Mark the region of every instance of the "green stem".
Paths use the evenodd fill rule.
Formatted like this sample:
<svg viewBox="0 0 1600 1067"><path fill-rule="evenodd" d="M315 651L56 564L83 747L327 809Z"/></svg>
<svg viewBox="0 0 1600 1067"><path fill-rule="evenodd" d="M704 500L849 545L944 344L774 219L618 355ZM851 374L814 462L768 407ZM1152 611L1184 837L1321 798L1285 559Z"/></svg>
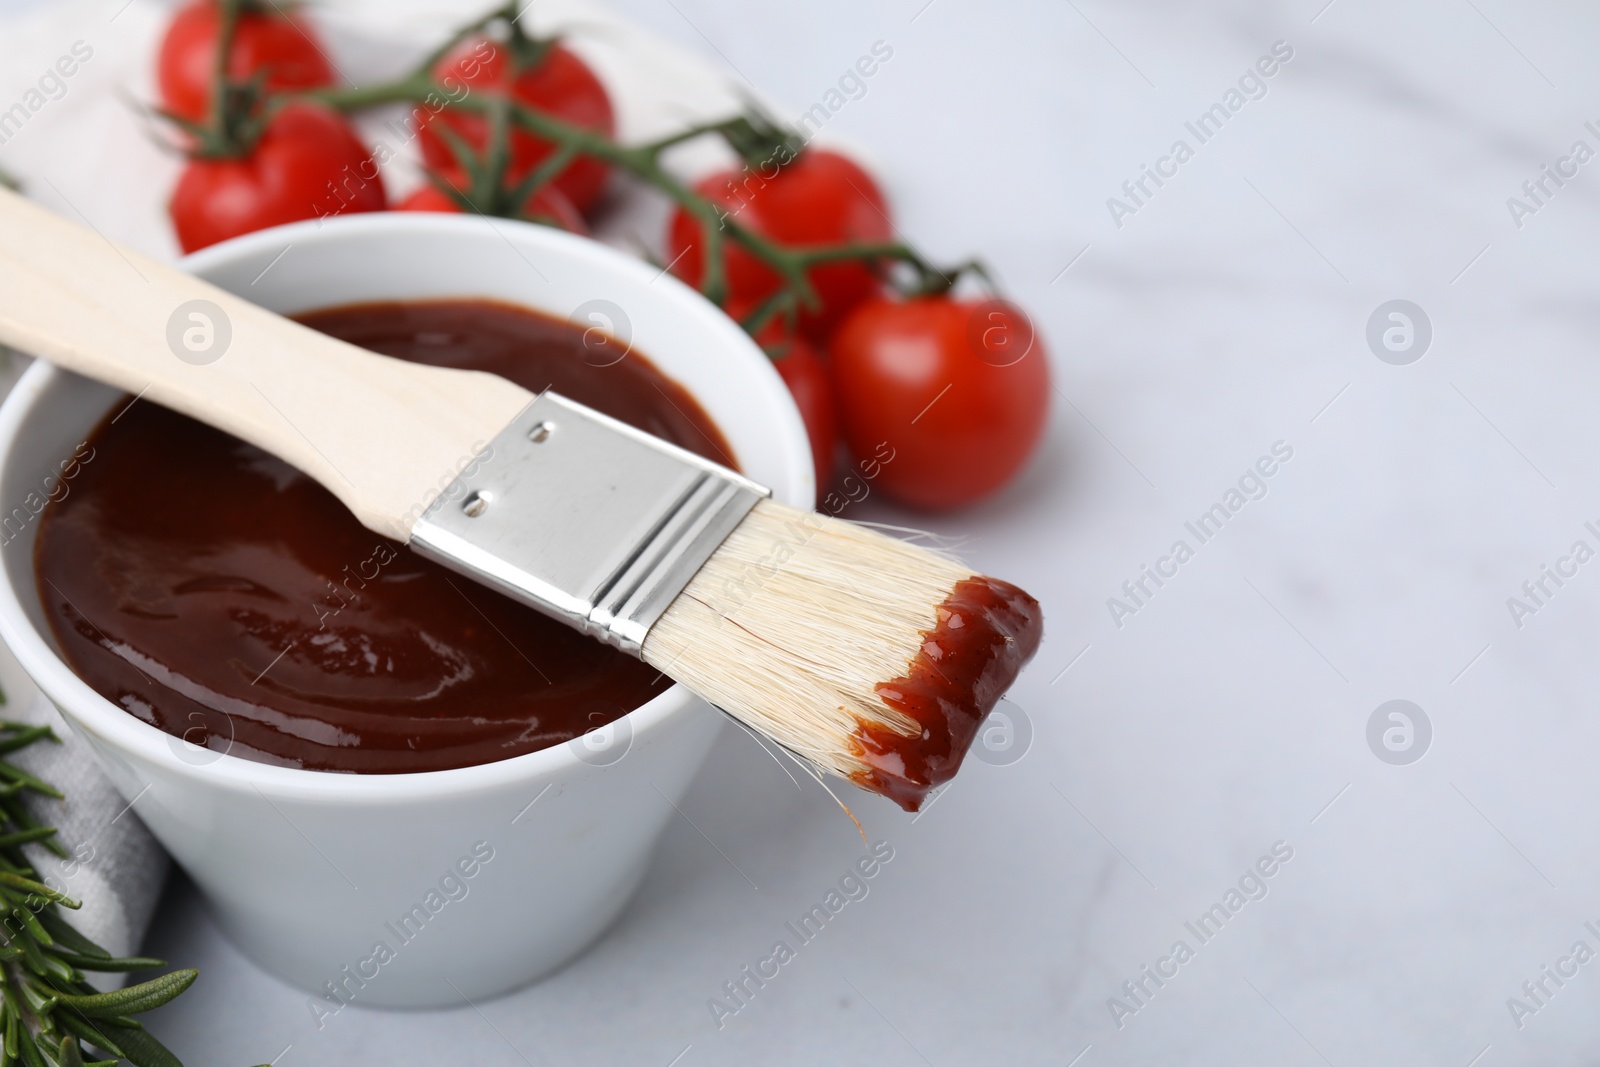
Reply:
<svg viewBox="0 0 1600 1067"><path fill-rule="evenodd" d="M220 138L225 132L229 102L231 52L236 33L239 10L239 0L219 0L219 26L216 51L213 57L212 82L207 124L214 135Z"/></svg>
<svg viewBox="0 0 1600 1067"><path fill-rule="evenodd" d="M764 328L779 314L794 314L794 294L786 289L780 289L765 300L741 321L741 326L753 337L758 336Z"/></svg>
<svg viewBox="0 0 1600 1067"><path fill-rule="evenodd" d="M418 72L399 80L360 88L350 87L339 87L310 90L297 94L296 98L320 102L339 110L353 110L393 103L422 101L431 93L444 91L424 72Z"/></svg>
<svg viewBox="0 0 1600 1067"><path fill-rule="evenodd" d="M474 193L494 211L499 209L498 201L502 193L501 182L510 153L511 124L508 98L499 94L488 97L489 136L483 166L478 177L478 186Z"/></svg>
<svg viewBox="0 0 1600 1067"><path fill-rule="evenodd" d="M690 126L678 132L640 146L641 150L658 155L665 150L706 135L724 133L735 120L726 119Z"/></svg>
<svg viewBox="0 0 1600 1067"><path fill-rule="evenodd" d="M559 149L535 168L511 191L509 208L512 213L519 213L532 197L549 184L579 155L573 146L565 146Z"/></svg>
<svg viewBox="0 0 1600 1067"><path fill-rule="evenodd" d="M715 134L744 145L773 142L782 132L768 117L752 114L699 124L642 145L624 146L602 132L574 125L497 91L481 89L449 102L448 107L486 115L491 131L484 164L495 186L487 201L511 216L519 213L528 196L555 179L576 157L594 158L657 189L688 214L701 231L704 267L699 289L709 299L721 305L729 295L724 250L731 241L779 275L781 292L745 319L746 330L759 331L777 312L819 307L821 301L808 275L813 266L854 261L880 267L886 263L905 263L911 268L915 282L901 290L910 297L946 294L966 272L989 280L981 264L972 262L944 271L902 242L853 242L799 248L783 245L752 229L666 170L660 159L667 150L701 136ZM346 111L386 104L426 100L431 94L445 95L432 78L431 68L459 42L501 20L508 22L511 47L523 40L514 3L468 25L409 74L393 82L361 88L323 89L297 95ZM555 146L555 152L516 186L506 204L500 184L507 148L508 126L524 130ZM484 193L474 180L474 195L482 199Z"/></svg>

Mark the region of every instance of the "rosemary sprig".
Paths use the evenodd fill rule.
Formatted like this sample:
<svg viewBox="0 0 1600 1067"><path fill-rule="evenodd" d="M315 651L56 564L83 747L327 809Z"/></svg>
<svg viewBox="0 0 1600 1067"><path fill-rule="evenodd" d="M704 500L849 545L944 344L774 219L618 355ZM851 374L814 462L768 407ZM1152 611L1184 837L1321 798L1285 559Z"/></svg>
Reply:
<svg viewBox="0 0 1600 1067"><path fill-rule="evenodd" d="M46 884L22 851L25 845L37 844L64 858L69 854L56 839L56 828L38 823L28 811L26 794L62 799L61 792L9 762L14 754L40 742L61 743L50 727L0 720L0 836L0 1067L111 1067L125 1060L139 1067L181 1067L180 1061L132 1017L167 1003L192 985L199 972L185 968L112 992L100 992L86 982L86 973L130 972L165 967L164 961L140 957L116 958L73 928L65 914L82 903Z"/></svg>

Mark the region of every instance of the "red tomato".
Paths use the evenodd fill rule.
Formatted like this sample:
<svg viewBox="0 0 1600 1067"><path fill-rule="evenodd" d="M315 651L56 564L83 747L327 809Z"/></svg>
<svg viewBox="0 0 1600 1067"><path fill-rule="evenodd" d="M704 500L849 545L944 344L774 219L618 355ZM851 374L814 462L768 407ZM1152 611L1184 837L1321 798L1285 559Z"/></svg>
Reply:
<svg viewBox="0 0 1600 1067"><path fill-rule="evenodd" d="M812 448L817 492L819 499L832 483L839 438L837 404L826 363L815 346L804 338L793 336L784 319L778 317L771 320L760 330L756 340L769 353L783 353L773 358L773 365L787 386L799 410ZM736 304L726 309L729 316L739 321L748 316L755 307Z"/></svg>
<svg viewBox="0 0 1600 1067"><path fill-rule="evenodd" d="M439 61L434 70L434 79L459 100L462 92L503 91L509 80L514 99L563 121L612 136L616 130L613 109L604 86L585 63L559 43L550 45L539 64L511 77L508 46L480 38L465 41ZM487 145L487 119L481 114L449 109L447 98L440 93L414 109L424 161L433 169L444 172L459 165L448 142L432 126L442 122L480 153ZM581 210L591 209L602 192L609 167L597 160L581 156L559 174L553 183ZM519 128L511 134L511 160L507 170L506 184L516 183L554 151L554 145Z"/></svg>
<svg viewBox="0 0 1600 1067"><path fill-rule="evenodd" d="M838 437L836 404L827 368L812 345L804 339L797 338L791 342L786 352L774 360L774 366L787 385L800 411L812 448L818 497L826 492L832 483Z"/></svg>
<svg viewBox="0 0 1600 1067"><path fill-rule="evenodd" d="M275 4L271 10L243 10L237 20L228 67L230 80L244 81L260 71L266 71L265 89L274 90L303 90L334 84L334 74L315 35L296 13L279 10ZM209 109L220 18L216 0L194 0L177 11L160 46L157 75L161 96L168 110L197 122L205 120Z"/></svg>
<svg viewBox="0 0 1600 1067"><path fill-rule="evenodd" d="M548 186L538 191L524 206L521 212L536 221L549 223L570 232L586 236L590 232L583 217L559 189ZM457 201L431 184L425 184L395 206L393 210L427 212L460 213L464 210Z"/></svg>
<svg viewBox="0 0 1600 1067"><path fill-rule="evenodd" d="M698 182L695 190L719 204L735 221L786 246L803 247L845 242L887 240L892 232L885 199L872 177L849 158L825 149L807 149L771 174L769 168L722 171ZM811 338L823 341L854 307L882 289L871 268L860 262L815 266L808 274L822 301L821 311L801 313L801 326ZM780 289L780 276L744 248L726 240L724 258L729 286L728 302L754 306ZM699 224L679 207L670 224L667 254L675 272L692 286L701 284L704 270L703 236Z"/></svg>
<svg viewBox="0 0 1600 1067"><path fill-rule="evenodd" d="M192 159L183 171L168 205L180 244L187 253L235 236L292 221L384 209L385 195L379 167L347 122L336 112L317 104L299 103L287 105L274 117L250 154L242 159Z"/></svg>
<svg viewBox="0 0 1600 1067"><path fill-rule="evenodd" d="M994 492L1018 472L1038 444L1047 420L1051 387L1047 356L1026 315L1016 306L997 300L971 301L935 296L900 301L879 297L861 306L842 324L829 349L845 438L855 456L871 456L885 442L895 458L883 464L877 483L901 502L926 509L956 508Z"/></svg>

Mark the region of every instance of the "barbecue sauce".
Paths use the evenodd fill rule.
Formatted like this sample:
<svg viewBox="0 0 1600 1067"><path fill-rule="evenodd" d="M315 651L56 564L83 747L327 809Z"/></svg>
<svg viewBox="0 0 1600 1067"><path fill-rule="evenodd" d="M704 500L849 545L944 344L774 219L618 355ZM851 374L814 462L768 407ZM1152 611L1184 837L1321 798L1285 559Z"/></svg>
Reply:
<svg viewBox="0 0 1600 1067"><path fill-rule="evenodd" d="M855 738L858 754L872 768L853 777L859 785L890 798L907 811L917 811L931 790L954 776L984 719L1005 693L1041 642L1043 622L1039 603L1015 585L977 575L958 584L936 612L936 627L926 632L906 676L879 684L876 690L886 705L920 724L920 733L909 736L876 724L862 723Z"/></svg>
<svg viewBox="0 0 1600 1067"><path fill-rule="evenodd" d="M571 740L620 717L671 686L656 670L365 530L320 484L259 449L145 400L105 420L90 437L93 458L43 514L35 552L38 585L48 621L67 662L95 691L140 719L200 747L272 764L334 772L387 773L435 771L501 760ZM403 360L496 373L534 392L548 388L730 467L732 450L694 399L636 352L581 326L494 302L454 301L354 306L310 314L301 320L327 334Z"/></svg>

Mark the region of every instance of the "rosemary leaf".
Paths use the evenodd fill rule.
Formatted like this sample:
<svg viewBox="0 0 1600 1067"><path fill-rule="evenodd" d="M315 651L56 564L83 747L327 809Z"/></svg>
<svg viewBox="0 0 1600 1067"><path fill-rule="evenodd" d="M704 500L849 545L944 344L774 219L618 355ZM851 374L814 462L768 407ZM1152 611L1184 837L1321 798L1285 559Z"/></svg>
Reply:
<svg viewBox="0 0 1600 1067"><path fill-rule="evenodd" d="M0 848L28 843L51 837L58 832L55 827L40 826L14 833L0 835Z"/></svg>
<svg viewBox="0 0 1600 1067"><path fill-rule="evenodd" d="M182 1067L181 1061L145 1030L125 1030L118 1028L114 1038L122 1048L126 1059L138 1067Z"/></svg>
<svg viewBox="0 0 1600 1067"><path fill-rule="evenodd" d="M0 871L0 883L23 890L32 895L74 910L82 907L81 902L65 895L37 881L6 871Z"/></svg>
<svg viewBox="0 0 1600 1067"><path fill-rule="evenodd" d="M106 973L139 971L156 969L166 966L165 961L142 957L114 958L107 956L93 956L81 955L63 950L58 950L53 954L64 962L81 971Z"/></svg>
<svg viewBox="0 0 1600 1067"><path fill-rule="evenodd" d="M37 726L29 727L13 723L6 723L5 728L16 731L11 736L0 738L0 755L7 754L25 747L37 740L47 737L60 743L49 726Z"/></svg>
<svg viewBox="0 0 1600 1067"><path fill-rule="evenodd" d="M101 1030L92 1025L87 1019L69 1010L63 1010L57 1014L57 1020L65 1030L76 1037L118 1058L126 1058L127 1054L119 1044Z"/></svg>
<svg viewBox="0 0 1600 1067"><path fill-rule="evenodd" d="M18 906L11 909L11 915L19 920L25 928L24 932L32 935L32 941L43 946L54 946L54 941L39 922L33 910L25 906ZM32 958L29 949L29 939L23 938L20 943L27 957Z"/></svg>
<svg viewBox="0 0 1600 1067"><path fill-rule="evenodd" d="M34 1040L25 1027L19 1029L18 1033L21 1055L21 1061L29 1067L47 1067L46 1062L40 1052Z"/></svg>
<svg viewBox="0 0 1600 1067"><path fill-rule="evenodd" d="M114 1067L124 1059L138 1067L182 1067L180 1061L131 1016L161 1005L183 992L196 978L194 970L178 971L116 992L101 993L83 979L82 971L123 972L164 967L162 961L140 957L116 958L76 929L61 909L78 909L80 902L45 883L23 850L25 846L38 846L64 858L69 855L53 828L38 821L23 801L23 792L61 799L61 791L9 762L10 755L40 742L60 743L51 729L28 724L0 720L0 1067ZM115 1058L87 1061L85 1044Z"/></svg>
<svg viewBox="0 0 1600 1067"><path fill-rule="evenodd" d="M45 909L36 916L58 944L78 955L109 959L111 954L80 933L68 923L66 919L51 909Z"/></svg>
<svg viewBox="0 0 1600 1067"><path fill-rule="evenodd" d="M198 975L194 969L183 969L117 991L86 996L61 995L60 1002L91 1018L110 1018L152 1010L175 998L190 986Z"/></svg>
<svg viewBox="0 0 1600 1067"><path fill-rule="evenodd" d="M57 799L65 799L64 794L54 787L8 763L0 762L0 775L36 792Z"/></svg>

